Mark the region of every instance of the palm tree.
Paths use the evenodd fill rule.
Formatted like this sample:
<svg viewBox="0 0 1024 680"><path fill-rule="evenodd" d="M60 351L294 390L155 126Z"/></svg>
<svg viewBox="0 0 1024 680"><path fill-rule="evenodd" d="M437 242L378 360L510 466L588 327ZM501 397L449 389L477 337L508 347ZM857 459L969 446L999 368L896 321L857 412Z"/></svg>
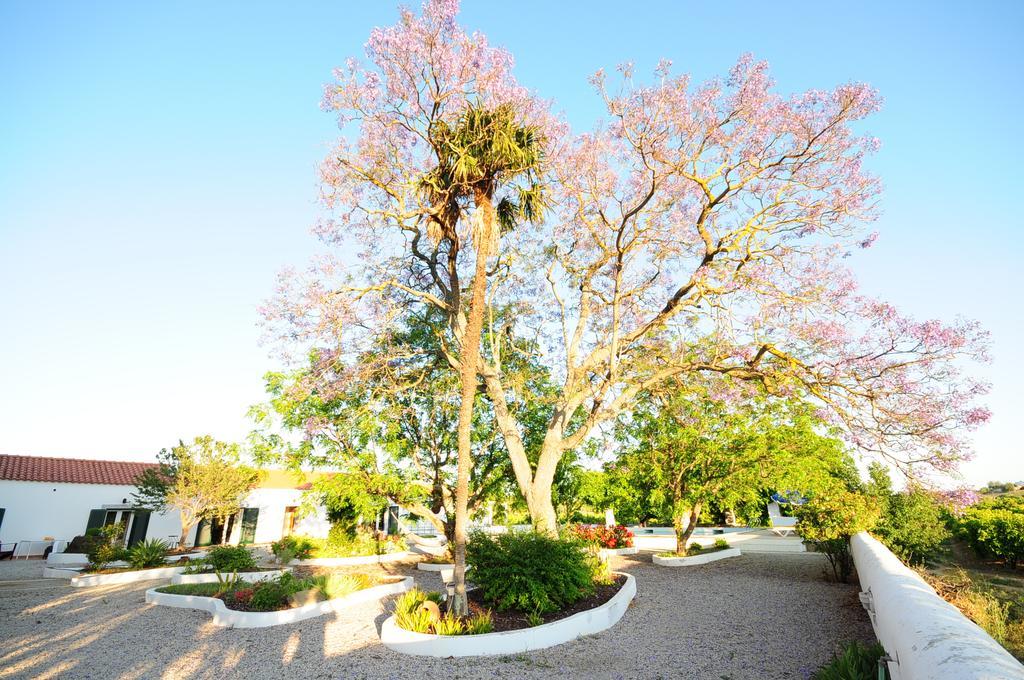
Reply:
<svg viewBox="0 0 1024 680"><path fill-rule="evenodd" d="M544 207L543 186L539 178L544 145L535 127L519 123L513 106L502 105L490 109L479 106L468 107L453 126L439 121L430 132L439 160L438 166L422 178L423 190L435 206L437 216L428 224L428 233L436 240L444 238L457 245L459 241L451 215L461 213L461 206L471 200L475 209L470 237L476 247L475 272L469 287L470 304L464 325L459 314L461 308L461 286L452 286L451 324L457 336L461 335L460 366L461 398L458 421L458 453L455 530L455 593L449 603L449 611L460 616L469 613L465 592L465 560L468 520L469 479L471 466L471 432L486 295L487 260L497 253L502 232L512 229L518 220L539 220ZM506 196L495 205L495 192L517 180L526 180L513 187L515 198Z"/></svg>

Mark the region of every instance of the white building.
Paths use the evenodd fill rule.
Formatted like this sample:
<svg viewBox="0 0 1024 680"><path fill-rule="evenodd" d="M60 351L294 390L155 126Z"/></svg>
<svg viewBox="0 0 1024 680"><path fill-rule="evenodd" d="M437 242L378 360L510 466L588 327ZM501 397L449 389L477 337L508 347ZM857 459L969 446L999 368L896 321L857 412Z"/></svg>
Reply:
<svg viewBox="0 0 1024 680"><path fill-rule="evenodd" d="M145 469L157 467L155 463L89 460L27 456L0 455L0 551L15 551L17 556L40 555L50 549L60 552L73 537L84 534L88 528L120 522L125 528L125 539L128 546L145 539L156 538L175 545L181 532L178 511L156 513L132 507L131 496L135 489L134 481ZM270 470L259 486L250 493L237 516L230 519L225 537L219 529L204 521L190 531L188 545L204 545L216 540L219 533L228 543L268 543L293 532L315 536L326 536L329 525L323 508L306 516L300 516L301 497L310 484L297 481L289 472Z"/></svg>

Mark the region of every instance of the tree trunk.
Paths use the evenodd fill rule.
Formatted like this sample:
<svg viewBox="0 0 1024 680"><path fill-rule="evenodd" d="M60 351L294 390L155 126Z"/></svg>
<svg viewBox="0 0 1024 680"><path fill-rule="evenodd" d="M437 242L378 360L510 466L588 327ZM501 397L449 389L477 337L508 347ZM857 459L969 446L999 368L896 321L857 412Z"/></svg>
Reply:
<svg viewBox="0 0 1024 680"><path fill-rule="evenodd" d="M489 195L479 189L475 194L476 208L481 211L482 226L475 235L477 255L474 277L471 286L471 301L461 345L460 364L461 397L458 426L458 457L455 510L454 543L454 593L448 608L453 615L464 616L468 614L465 584L465 562L468 520L469 480L471 465L471 444L472 422L477 385L477 366L480 355L480 342L483 326L486 289L486 266L495 223L494 209Z"/></svg>
<svg viewBox="0 0 1024 680"><path fill-rule="evenodd" d="M697 503L690 509L689 513L684 512L676 513L673 518L673 524L676 536L676 555L685 556L688 542L697 524L702 508L701 504ZM684 520L688 520L684 526Z"/></svg>

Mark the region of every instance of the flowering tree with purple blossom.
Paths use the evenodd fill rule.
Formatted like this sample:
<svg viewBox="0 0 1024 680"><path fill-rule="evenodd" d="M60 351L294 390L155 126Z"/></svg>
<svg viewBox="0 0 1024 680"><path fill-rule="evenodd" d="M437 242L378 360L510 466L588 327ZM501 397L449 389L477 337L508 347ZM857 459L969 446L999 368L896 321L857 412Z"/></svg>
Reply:
<svg viewBox="0 0 1024 680"><path fill-rule="evenodd" d="M443 342L453 369L463 354L468 305L463 294L478 262L471 204L436 200L421 184L445 157L435 131L455 125L469 107L508 108L542 140L548 209L543 224L498 232L485 269L487 307L508 310L502 327L487 326L476 365L534 523L542 531L557 532L551 489L558 462L631 406L639 393L688 376L727 376L781 397L796 397L817 403L820 417L842 429L852 444L902 467L948 471L968 454L965 434L989 417L976 402L986 387L963 373L965 361L985 359L986 334L973 323L908 320L891 305L862 294L842 260L853 249L871 246L877 236L863 228L877 216L880 184L863 166L878 142L853 130L881 105L878 92L858 82L787 96L776 93L766 64L744 56L726 78L695 84L662 61L650 82L640 83L627 63L613 79L598 71L592 81L605 106L608 120L578 136L511 76L512 56L456 25L457 2L431 1L419 15L404 10L397 26L374 30L367 45L368 66L351 60L326 90L325 107L338 114L344 138L322 165L323 199L330 215L317 228L320 238L344 252L359 251L357 265L325 257L303 274L288 272L266 314L271 326L305 358L311 347L319 364L306 389L342 389L360 376L353 358L374 344L381 362L389 360L381 345L411 307L434 306L450 319ZM539 452L529 452L511 404L522 397L504 371L503 357L517 351L531 352L557 379L557 391L544 396L549 416ZM504 188L513 200L521 187Z"/></svg>

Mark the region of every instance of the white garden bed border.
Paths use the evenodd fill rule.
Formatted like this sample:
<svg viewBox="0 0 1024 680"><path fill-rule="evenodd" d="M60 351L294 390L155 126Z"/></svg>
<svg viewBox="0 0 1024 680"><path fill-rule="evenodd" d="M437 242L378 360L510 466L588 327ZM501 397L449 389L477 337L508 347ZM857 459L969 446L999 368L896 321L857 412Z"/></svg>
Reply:
<svg viewBox="0 0 1024 680"><path fill-rule="evenodd" d="M332 566L363 565L383 563L403 560L411 555L408 551L375 555L345 557L323 558L316 558L297 560L292 560L288 564L292 566Z"/></svg>
<svg viewBox="0 0 1024 680"><path fill-rule="evenodd" d="M640 552L638 547L632 546L634 547L612 548L602 548L598 551L604 555L610 556L615 555L621 556L626 555L636 555Z"/></svg>
<svg viewBox="0 0 1024 680"><path fill-rule="evenodd" d="M529 628L476 635L448 636L418 633L399 628L393 615L384 621L380 635L382 643L391 650L401 653L420 656L447 657L485 656L513 654L542 649L569 642L583 636L595 634L610 628L620 620L636 594L636 579L630 574L618 574L626 576L626 580L618 592L607 602L595 608L549 623Z"/></svg>
<svg viewBox="0 0 1024 680"><path fill-rule="evenodd" d="M446 569L454 569L455 565L454 563L431 563L422 561L417 563L417 569L422 571L431 572L440 572Z"/></svg>
<svg viewBox="0 0 1024 680"><path fill-rule="evenodd" d="M171 579L171 585L205 583L216 583L230 573L205 572L196 574L186 574L182 573L174 575ZM291 570L286 567L285 568L250 572L235 572L239 579L248 582L256 582L274 579Z"/></svg>
<svg viewBox="0 0 1024 680"><path fill-rule="evenodd" d="M79 570L44 567L43 578L68 578L73 587L86 587L123 584L151 580L170 579L184 571L187 567L181 566L175 567L164 567L103 574L84 574Z"/></svg>
<svg viewBox="0 0 1024 680"><path fill-rule="evenodd" d="M220 627L237 628L262 628L293 623L335 612L353 605L404 592L413 588L413 577L403 577L400 581L376 586L358 591L345 597L313 603L295 608L271 612L248 612L229 609L222 600L211 597L188 595L180 595L158 592L158 588L152 588L146 591L145 602L162 606L197 609L209 612L213 615L213 624Z"/></svg>
<svg viewBox="0 0 1024 680"><path fill-rule="evenodd" d="M691 556L681 557L664 557L657 555L652 556L654 565L672 567L693 566L712 562L733 557L737 557L741 555L741 549L736 547L726 549L711 551Z"/></svg>

